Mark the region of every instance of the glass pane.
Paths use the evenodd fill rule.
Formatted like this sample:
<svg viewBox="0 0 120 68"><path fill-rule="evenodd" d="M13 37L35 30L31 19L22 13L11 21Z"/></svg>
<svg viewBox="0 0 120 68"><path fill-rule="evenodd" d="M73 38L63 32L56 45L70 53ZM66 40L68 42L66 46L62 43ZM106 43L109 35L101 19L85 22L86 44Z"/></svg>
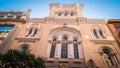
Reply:
<svg viewBox="0 0 120 68"><path fill-rule="evenodd" d="M56 43L56 39L53 39L52 44L50 55L50 58L54 58L55 52Z"/></svg>
<svg viewBox="0 0 120 68"><path fill-rule="evenodd" d="M78 46L75 42L74 45L74 57L75 59L79 59L78 47Z"/></svg>
<svg viewBox="0 0 120 68"><path fill-rule="evenodd" d="M11 30L12 30L13 26L9 26L5 25L7 26L0 26L0 37L7 37L7 36Z"/></svg>
<svg viewBox="0 0 120 68"><path fill-rule="evenodd" d="M50 54L50 58L54 58L55 50L55 46L52 45Z"/></svg>
<svg viewBox="0 0 120 68"><path fill-rule="evenodd" d="M93 33L96 38L98 38L97 32L94 28Z"/></svg>
<svg viewBox="0 0 120 68"><path fill-rule="evenodd" d="M67 48L67 43L62 43L61 54L61 58L67 58L67 50L68 46Z"/></svg>
<svg viewBox="0 0 120 68"><path fill-rule="evenodd" d="M104 38L103 32L104 31L100 30L99 31L100 36Z"/></svg>

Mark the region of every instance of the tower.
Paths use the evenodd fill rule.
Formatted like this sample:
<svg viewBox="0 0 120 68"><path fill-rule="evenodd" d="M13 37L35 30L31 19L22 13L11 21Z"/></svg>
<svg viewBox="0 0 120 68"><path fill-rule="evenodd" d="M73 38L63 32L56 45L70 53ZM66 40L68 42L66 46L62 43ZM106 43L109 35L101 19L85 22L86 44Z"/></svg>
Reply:
<svg viewBox="0 0 120 68"><path fill-rule="evenodd" d="M62 4L64 5L60 4L54 3L56 4L50 4L50 10L49 17L61 17L62 16L63 17L65 16L72 17L70 16L75 17L82 17L82 12L83 4Z"/></svg>

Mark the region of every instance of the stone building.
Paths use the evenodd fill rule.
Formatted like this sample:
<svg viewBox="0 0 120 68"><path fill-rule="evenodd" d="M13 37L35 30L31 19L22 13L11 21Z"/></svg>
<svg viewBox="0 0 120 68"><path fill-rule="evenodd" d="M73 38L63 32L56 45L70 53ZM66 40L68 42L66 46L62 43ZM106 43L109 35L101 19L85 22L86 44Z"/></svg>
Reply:
<svg viewBox="0 0 120 68"><path fill-rule="evenodd" d="M108 22L108 26L110 30L114 36L116 40L119 44L120 47L120 19L109 19Z"/></svg>
<svg viewBox="0 0 120 68"><path fill-rule="evenodd" d="M50 4L50 12L48 16L49 17L41 18L30 18L29 16L31 11L30 9L27 11L23 12L14 12L15 11L9 12L0 12L0 25L4 25L8 26L9 25L13 25L12 29L9 33L7 37L0 36L1 40L0 46L0 50L3 54L4 53L9 49L28 50L36 56L38 56L42 57L46 59L46 68L120 68L120 49L117 42L114 38L112 34L107 26L107 22L103 19L89 19L85 17L82 16L82 14L83 4ZM12 19L8 17L12 15ZM16 18L19 17L19 13L20 13L20 18Z"/></svg>

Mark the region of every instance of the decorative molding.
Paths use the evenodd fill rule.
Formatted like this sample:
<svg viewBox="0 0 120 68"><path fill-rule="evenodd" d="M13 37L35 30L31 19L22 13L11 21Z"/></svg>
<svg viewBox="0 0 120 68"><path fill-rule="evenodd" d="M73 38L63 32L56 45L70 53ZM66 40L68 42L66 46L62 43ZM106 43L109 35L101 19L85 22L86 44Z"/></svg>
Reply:
<svg viewBox="0 0 120 68"><path fill-rule="evenodd" d="M14 39L19 41L17 42L34 42L35 44L35 42L40 40L40 38L16 38Z"/></svg>
<svg viewBox="0 0 120 68"><path fill-rule="evenodd" d="M36 22L45 23L43 22L47 23L51 23L64 24L64 23L69 24L73 24L84 23L97 24L106 24L105 20L103 19L88 19L84 17L72 17L74 18L69 17L67 18L63 17L59 18L53 17L46 17L44 18L33 18L29 20L32 22Z"/></svg>
<svg viewBox="0 0 120 68"><path fill-rule="evenodd" d="M115 42L117 41L112 40L89 40L92 42L96 44L108 44L113 45L118 42Z"/></svg>
<svg viewBox="0 0 120 68"><path fill-rule="evenodd" d="M105 19L87 19L87 23L96 24L106 24Z"/></svg>

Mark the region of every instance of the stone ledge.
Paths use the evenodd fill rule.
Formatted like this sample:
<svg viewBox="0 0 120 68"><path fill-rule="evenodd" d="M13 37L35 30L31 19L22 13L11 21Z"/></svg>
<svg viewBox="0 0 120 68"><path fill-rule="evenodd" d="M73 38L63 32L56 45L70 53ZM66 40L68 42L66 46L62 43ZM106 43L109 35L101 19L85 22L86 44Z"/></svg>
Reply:
<svg viewBox="0 0 120 68"><path fill-rule="evenodd" d="M16 38L14 39L19 41L17 42L34 42L35 44L35 42L40 40L40 38Z"/></svg>
<svg viewBox="0 0 120 68"><path fill-rule="evenodd" d="M112 40L89 40L92 42L96 44L108 44L113 45L118 42L115 42L117 41Z"/></svg>

